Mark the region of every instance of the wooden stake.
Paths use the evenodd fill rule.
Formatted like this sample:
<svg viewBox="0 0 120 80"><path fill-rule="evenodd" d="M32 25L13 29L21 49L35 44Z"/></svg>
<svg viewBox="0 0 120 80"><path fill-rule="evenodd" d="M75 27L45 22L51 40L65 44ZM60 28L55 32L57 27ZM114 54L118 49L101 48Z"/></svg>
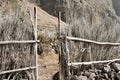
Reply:
<svg viewBox="0 0 120 80"><path fill-rule="evenodd" d="M59 45L58 43L59 51L59 80L62 80L61 71L61 36L60 38L61 34L61 23L60 25L61 17L61 12L59 10L58 19L58 33Z"/></svg>
<svg viewBox="0 0 120 80"><path fill-rule="evenodd" d="M35 40L37 41L37 7L34 7L34 30ZM37 48L37 43L35 45L35 51L34 51L36 55L36 80L38 80L38 64L37 59L38 61Z"/></svg>
<svg viewBox="0 0 120 80"><path fill-rule="evenodd" d="M89 52L90 62L93 61L92 58L91 47L90 45L89 48ZM94 64L91 64L92 69L94 69Z"/></svg>

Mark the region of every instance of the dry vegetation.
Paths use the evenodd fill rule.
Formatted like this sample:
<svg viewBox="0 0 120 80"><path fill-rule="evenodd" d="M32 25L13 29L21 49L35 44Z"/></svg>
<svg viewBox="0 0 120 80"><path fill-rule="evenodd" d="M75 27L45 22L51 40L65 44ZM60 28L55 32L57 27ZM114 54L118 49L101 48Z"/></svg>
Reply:
<svg viewBox="0 0 120 80"><path fill-rule="evenodd" d="M102 4L102 1L92 1L94 2L89 1L81 0L80 4L79 2L76 2L80 0L71 1L71 0L70 1L66 1L68 5L67 4L67 8L69 8L69 13L67 10L66 12L68 16L67 15L67 20L66 20L69 25L69 26L67 30L67 35L70 36L87 39L102 42L114 42L112 43L120 42L120 38L119 34L120 30L120 21L119 19L114 12L113 8L110 2L107 0L105 1L110 3L110 6L104 6L109 4L106 4L108 3ZM90 43L85 42L87 43L76 41L68 41L68 47L70 55L70 62L86 62L91 61L106 60L120 58L120 53L119 51L120 47L118 46L102 45L98 45ZM90 74L88 77L85 72L86 71L91 74L91 73L95 73L95 77L96 76L100 76L100 74L104 74L108 76L108 78L104 78L105 80L107 79L111 79L110 75L108 74L109 70L108 72L104 72L103 68L108 64L99 64L90 66L92 65L87 66L83 65L77 66L71 66L70 69L71 78L73 74L75 78L76 75L77 79L73 78L70 80L81 80L79 79L86 78L85 80L90 79ZM62 53L63 58L62 59L62 68L63 72L62 73L64 76L65 80L69 79L68 78L67 75L69 72L68 72L63 69L67 69L68 67L64 65L67 65L67 56L65 52L65 45L63 40L62 48L63 52ZM108 65L113 72L115 72L116 76L118 73L119 72L116 72L115 68L111 67L111 63L110 65ZM98 80L102 79L102 77L98 78L100 79L94 77L92 80ZM112 79L114 80L119 80L119 77L115 78ZM100 70L102 71L99 73L97 72L96 74L95 71L99 71ZM114 63L117 64L115 63L120 64L119 62ZM90 71L92 68L93 72ZM77 77L82 77L83 78L79 78ZM89 53L91 53L91 56L90 55ZM95 6L90 6L93 5ZM93 10L95 9L96 11ZM102 69L101 66L101 65L102 65ZM91 59L89 58L91 57ZM107 68L108 70L108 67Z"/></svg>
<svg viewBox="0 0 120 80"><path fill-rule="evenodd" d="M19 4L18 3L16 0L10 0L8 1L6 0L2 2L0 9L1 10L0 15L1 20L0 25L0 41L6 41L19 40L17 41L24 40L34 40L34 32L33 25L30 19L30 16L26 8L21 8L25 6L23 6ZM4 45L0 45L0 53L1 51L0 58L0 70L1 72L4 71L16 69L28 67L33 66L37 65L36 64L34 59L36 58L34 52L34 44L2 44ZM11 79L19 80L22 79L28 79L35 80L35 72L33 69L31 73L28 71L12 72L14 73L1 74L0 77L1 80L6 79L10 80ZM32 74L32 78L31 76Z"/></svg>

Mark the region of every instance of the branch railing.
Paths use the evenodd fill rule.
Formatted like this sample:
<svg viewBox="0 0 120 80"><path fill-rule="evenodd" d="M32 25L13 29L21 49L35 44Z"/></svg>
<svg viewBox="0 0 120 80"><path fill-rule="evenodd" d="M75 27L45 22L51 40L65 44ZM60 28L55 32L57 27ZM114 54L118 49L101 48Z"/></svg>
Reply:
<svg viewBox="0 0 120 80"><path fill-rule="evenodd" d="M4 75L5 74L17 72L21 71L34 70L36 71L36 75L35 73L36 77L35 80L38 80L38 66L37 59L38 61L37 52L37 43L41 42L38 40L37 39L37 7L34 7L34 22L32 22L32 23L34 27L34 33L35 39L33 40L23 40L19 41L15 40L9 41L0 41L0 45L4 45L17 44L35 44L34 47L34 53L36 57L37 58L33 60L35 60L35 65L33 66L30 65L29 67L19 68L17 69L7 70L3 71L5 70L1 71L0 70L0 75ZM28 57L29 57L29 56L28 55ZM31 78L31 80L32 80L32 79Z"/></svg>
<svg viewBox="0 0 120 80"><path fill-rule="evenodd" d="M18 41L14 40L16 41L0 41L0 45L11 44L26 44L39 43L41 41L37 40L28 40ZM12 70L2 71L1 70L0 75L3 74L5 74L15 72L27 70L34 69L38 68L36 66L30 67L32 66L28 67L17 69Z"/></svg>
<svg viewBox="0 0 120 80"><path fill-rule="evenodd" d="M101 42L90 40L80 38L72 37L67 36L67 38L66 36L67 40L77 41L84 42L91 43L99 45L107 45L116 46L120 46L120 43L115 43L105 42Z"/></svg>
<svg viewBox="0 0 120 80"><path fill-rule="evenodd" d="M67 40L76 41L82 42L91 43L99 45L105 45L116 46L120 46L120 43L116 43L104 42L100 42L86 39L73 37L66 36L65 39L66 37L66 42L67 44ZM97 64L102 63L106 63L111 62L120 61L120 59L113 59L111 60L97 61L83 62L73 62L73 63L68 60L68 67L69 66L75 66L84 64L84 65ZM70 54L69 54L68 50L66 51L68 55L68 59L69 59ZM69 49L67 47L69 46L66 45L66 49Z"/></svg>
<svg viewBox="0 0 120 80"><path fill-rule="evenodd" d="M68 69L67 67L68 76L68 80L70 79L70 75L69 70L70 72L70 66L74 66L85 65L90 65L97 64L110 63L117 61L120 61L120 59L119 58L108 60L110 59L106 60L99 60L101 61L97 60L99 61L94 61L90 60L89 62L78 62L80 61L76 62L72 62L70 58L70 53L68 47L68 43L69 45L68 41L74 41L88 43L92 44L90 43L97 45L104 46L108 45L109 46L120 46L120 43L116 43L106 42L100 42L86 39L73 37L65 36L61 36L61 40L62 38L61 42L62 40L65 41L65 46L66 50L65 48L66 51L65 52L67 56L66 55L67 59L66 57L67 61L67 65ZM91 51L90 54L91 56ZM64 42L63 41L63 43L64 43ZM62 64L62 63L61 62L61 64Z"/></svg>
<svg viewBox="0 0 120 80"><path fill-rule="evenodd" d="M37 40L24 40L22 41L0 41L0 45L9 44L21 44L34 43L39 43L41 41Z"/></svg>
<svg viewBox="0 0 120 80"><path fill-rule="evenodd" d="M120 59L111 59L113 60L108 60L100 61L96 61L84 62L78 62L74 63L76 62L72 63L68 63L68 66L72 66L83 65L98 64L103 63L107 63L111 62L120 61Z"/></svg>
<svg viewBox="0 0 120 80"><path fill-rule="evenodd" d="M34 67L28 67L17 69L4 71L0 72L0 75L3 74L11 73L21 71L29 70L36 69L36 66L32 66Z"/></svg>

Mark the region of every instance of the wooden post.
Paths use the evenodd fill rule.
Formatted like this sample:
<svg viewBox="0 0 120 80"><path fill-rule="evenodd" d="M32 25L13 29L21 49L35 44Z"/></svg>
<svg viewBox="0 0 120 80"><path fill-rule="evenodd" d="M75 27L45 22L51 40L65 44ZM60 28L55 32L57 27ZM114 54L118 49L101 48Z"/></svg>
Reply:
<svg viewBox="0 0 120 80"><path fill-rule="evenodd" d="M59 51L59 80L62 80L61 69L61 23L60 25L61 17L61 12L59 10L58 19L58 33L59 45L58 43Z"/></svg>
<svg viewBox="0 0 120 80"><path fill-rule="evenodd" d="M70 80L70 66L68 66L68 63L70 63L70 56L68 46L68 41L66 37L67 37L67 28L65 28L65 46L66 50L65 48L66 52L65 50L67 57L67 72L68 76L67 79Z"/></svg>
<svg viewBox="0 0 120 80"><path fill-rule="evenodd" d="M67 58L67 70L68 76L68 80L70 80L70 71L69 73L70 69L70 66L68 66L68 63L70 63L70 57L68 48L67 39L65 36L65 45Z"/></svg>
<svg viewBox="0 0 120 80"><path fill-rule="evenodd" d="M92 58L91 50L91 46L89 44L89 52L90 62L93 61ZM94 64L91 64L91 68L94 69Z"/></svg>
<svg viewBox="0 0 120 80"><path fill-rule="evenodd" d="M34 31L35 39L37 42L37 7L34 7ZM34 51L36 55L36 80L38 80L38 64L37 59L38 61L37 50L37 43L35 43L35 51Z"/></svg>

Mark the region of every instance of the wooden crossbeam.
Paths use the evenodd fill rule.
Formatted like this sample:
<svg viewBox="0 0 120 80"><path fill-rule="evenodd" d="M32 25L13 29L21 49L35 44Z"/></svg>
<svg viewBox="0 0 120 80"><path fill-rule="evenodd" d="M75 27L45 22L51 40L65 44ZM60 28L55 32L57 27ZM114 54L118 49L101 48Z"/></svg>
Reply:
<svg viewBox="0 0 120 80"><path fill-rule="evenodd" d="M120 61L120 59L113 59L111 60L107 60L101 61L97 61L85 62L78 62L72 63L68 63L68 66L73 66L82 65L86 65L95 64L106 63L111 62Z"/></svg>
<svg viewBox="0 0 120 80"><path fill-rule="evenodd" d="M19 44L32 43L39 43L41 41L37 40L25 40L27 41L24 40L22 41L0 41L0 45L7 44Z"/></svg>
<svg viewBox="0 0 120 80"><path fill-rule="evenodd" d="M67 36L66 38L69 40L76 41L84 42L97 44L98 45L107 45L116 46L120 46L120 43L116 43L104 42L99 42L91 40L84 39L80 38L72 37Z"/></svg>
<svg viewBox="0 0 120 80"><path fill-rule="evenodd" d="M12 73L15 72L28 70L35 69L36 69L36 66L32 67L29 67L17 69L5 71L0 72L0 76L2 74Z"/></svg>

